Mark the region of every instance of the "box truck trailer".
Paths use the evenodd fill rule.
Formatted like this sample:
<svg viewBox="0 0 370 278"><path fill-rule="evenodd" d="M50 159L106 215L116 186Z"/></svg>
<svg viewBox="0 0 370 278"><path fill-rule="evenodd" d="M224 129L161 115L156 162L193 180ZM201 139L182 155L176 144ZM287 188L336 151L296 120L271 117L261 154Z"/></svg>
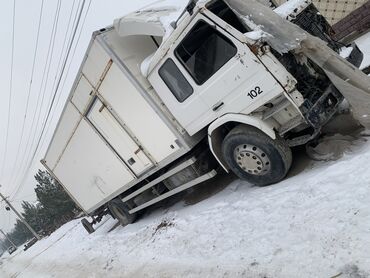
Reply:
<svg viewBox="0 0 370 278"><path fill-rule="evenodd" d="M83 219L82 223L89 233L94 231L93 225L109 213L124 225L134 222L137 213L171 196L214 177L218 171L234 172L237 176L256 185L266 185L278 182L285 177L292 163L291 147L304 144L316 137L323 125L332 117L343 98L322 71L313 64L309 67L299 65L288 55L280 56L265 44L257 44L243 34L249 31L224 1L220 0L191 1L179 18L171 24L173 29L169 34L160 19L171 13L172 7L140 10L115 21L114 26L95 31L42 164L59 182L78 205L92 220ZM306 23L304 16L316 9L306 0L306 5L295 11L294 20ZM328 25L311 31L332 43L327 31Z"/></svg>

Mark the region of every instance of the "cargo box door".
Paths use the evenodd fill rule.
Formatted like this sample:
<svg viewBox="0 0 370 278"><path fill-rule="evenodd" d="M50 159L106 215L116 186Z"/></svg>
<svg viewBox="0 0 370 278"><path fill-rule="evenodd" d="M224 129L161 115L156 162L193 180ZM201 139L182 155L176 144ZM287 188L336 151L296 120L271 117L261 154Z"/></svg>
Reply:
<svg viewBox="0 0 370 278"><path fill-rule="evenodd" d="M113 149L132 171L137 175L139 175L153 165L153 164L138 145L135 142L120 124L113 116L103 103L97 98L96 98L91 109L88 114L87 117L90 121Z"/></svg>
<svg viewBox="0 0 370 278"><path fill-rule="evenodd" d="M73 136L69 142L54 171L54 173L58 178L65 188L76 201L86 212L90 213L95 209L102 205L115 196L127 189L134 178L130 171L126 168L124 164L102 139L87 121L84 118L79 124Z"/></svg>
<svg viewBox="0 0 370 278"><path fill-rule="evenodd" d="M176 142L177 138L174 134L144 98L134 84L114 62L106 75L101 85L98 90L108 106L114 111L117 116L132 132L146 151L150 154L154 161L158 163L179 150L179 146Z"/></svg>

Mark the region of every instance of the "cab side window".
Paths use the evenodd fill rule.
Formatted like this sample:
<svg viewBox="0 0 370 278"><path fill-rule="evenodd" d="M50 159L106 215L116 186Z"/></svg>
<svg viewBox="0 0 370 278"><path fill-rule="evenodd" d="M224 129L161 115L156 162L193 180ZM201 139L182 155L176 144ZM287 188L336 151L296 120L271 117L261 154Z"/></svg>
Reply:
<svg viewBox="0 0 370 278"><path fill-rule="evenodd" d="M159 70L158 73L169 89L179 102L183 102L193 93L193 89L176 65L173 60L169 58L164 63Z"/></svg>
<svg viewBox="0 0 370 278"><path fill-rule="evenodd" d="M178 59L192 77L197 84L201 85L209 79L214 74L237 53L237 48L229 39L207 23L201 20L197 23L196 23L189 33L177 47L175 50L175 54Z"/></svg>

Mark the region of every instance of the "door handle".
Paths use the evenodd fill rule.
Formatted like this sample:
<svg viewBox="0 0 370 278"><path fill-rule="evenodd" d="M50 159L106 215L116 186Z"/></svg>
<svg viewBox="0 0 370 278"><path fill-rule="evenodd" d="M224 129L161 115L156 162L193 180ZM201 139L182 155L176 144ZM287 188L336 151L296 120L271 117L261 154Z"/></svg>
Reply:
<svg viewBox="0 0 370 278"><path fill-rule="evenodd" d="M106 106L103 102L102 105L99 110L99 112L102 112L103 110Z"/></svg>
<svg viewBox="0 0 370 278"><path fill-rule="evenodd" d="M220 103L216 103L212 108L213 111L216 111L220 109L224 104L224 102L218 102Z"/></svg>

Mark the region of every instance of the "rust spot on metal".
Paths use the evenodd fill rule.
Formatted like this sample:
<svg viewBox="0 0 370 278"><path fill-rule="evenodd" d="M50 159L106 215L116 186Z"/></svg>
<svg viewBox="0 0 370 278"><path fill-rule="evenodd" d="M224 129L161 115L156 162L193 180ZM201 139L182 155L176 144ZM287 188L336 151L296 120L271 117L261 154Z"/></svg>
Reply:
<svg viewBox="0 0 370 278"><path fill-rule="evenodd" d="M258 52L260 48L258 45L254 44L255 45L248 45L253 54L258 55Z"/></svg>

